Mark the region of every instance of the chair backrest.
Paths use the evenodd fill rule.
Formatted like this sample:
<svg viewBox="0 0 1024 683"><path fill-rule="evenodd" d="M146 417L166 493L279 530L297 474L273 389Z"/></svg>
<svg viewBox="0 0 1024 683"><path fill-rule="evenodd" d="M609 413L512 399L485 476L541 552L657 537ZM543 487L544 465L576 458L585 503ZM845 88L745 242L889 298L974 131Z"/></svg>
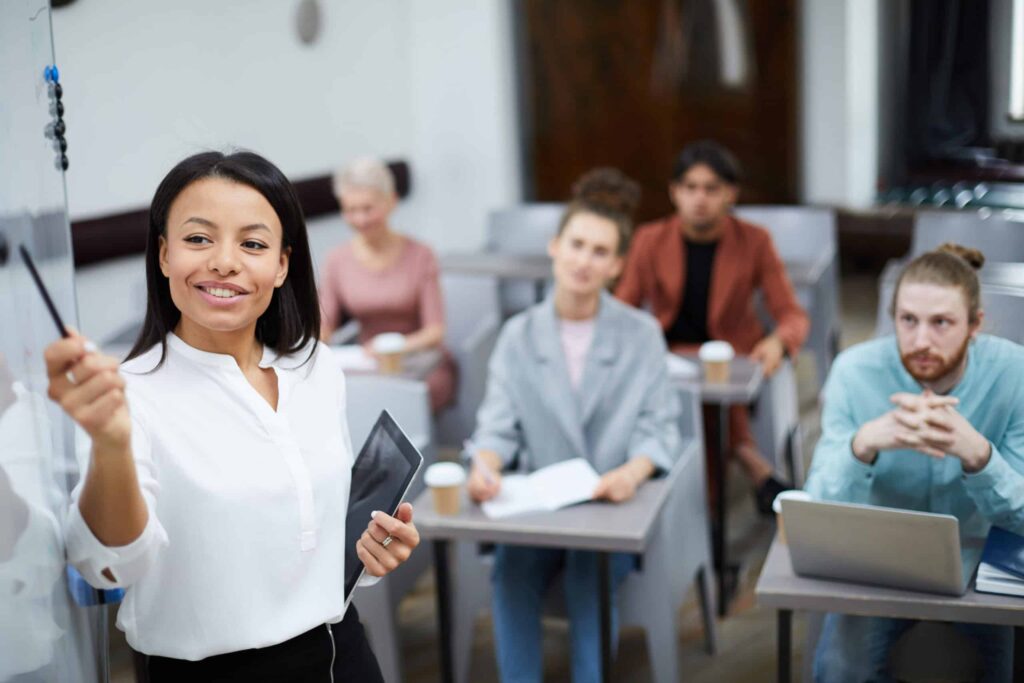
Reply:
<svg viewBox="0 0 1024 683"><path fill-rule="evenodd" d="M733 212L738 218L764 227L771 233L775 246L784 261L806 262L816 260L824 250L831 253L836 253L837 236L835 212L831 209L815 207L775 205L747 205L736 207Z"/></svg>
<svg viewBox="0 0 1024 683"><path fill-rule="evenodd" d="M542 255L546 253L548 243L557 232L558 226L566 206L560 203L532 203L492 211L489 216L487 230L486 249L490 251L513 254ZM524 310L537 301L537 291L535 285L528 282L507 281L501 283L499 298L503 317L508 317Z"/></svg>
<svg viewBox="0 0 1024 683"><path fill-rule="evenodd" d="M498 279L492 276L442 272L440 281L445 307L445 322L446 326L445 341L447 348L457 355L459 348L478 330L481 320L493 315L500 321L501 315Z"/></svg>
<svg viewBox="0 0 1024 683"><path fill-rule="evenodd" d="M1024 290L1018 289L990 287L982 286L981 303L984 314L982 328L983 332L1008 339L1018 344L1024 344Z"/></svg>
<svg viewBox="0 0 1024 683"><path fill-rule="evenodd" d="M432 462L434 454L430 405L427 385L423 382L397 377L374 374L359 374L351 373L346 376L347 419L354 452L357 455L382 410L388 410L398 424L424 456L424 467Z"/></svg>
<svg viewBox="0 0 1024 683"><path fill-rule="evenodd" d="M343 221L339 214L334 214L314 218L307 220L307 231L309 244L315 275L318 279L327 259L328 254L336 248L348 242L353 238L355 233L349 225Z"/></svg>
<svg viewBox="0 0 1024 683"><path fill-rule="evenodd" d="M438 442L446 446L460 447L464 440L471 436L476 426L476 414L485 396L489 361L499 334L501 323L497 313L492 311L477 321L476 329L457 346L449 347L455 357L458 367L458 392L453 406L443 413L438 421Z"/></svg>
<svg viewBox="0 0 1024 683"><path fill-rule="evenodd" d="M1013 214L984 209L979 211L921 211L916 214L910 257L916 256L931 250L947 241L978 249L990 259L1006 262L1024 262L1024 223Z"/></svg>
<svg viewBox="0 0 1024 683"><path fill-rule="evenodd" d="M790 439L799 439L800 413L795 370L792 363L785 359L778 369L765 383L758 399L757 408L751 427L756 442L761 452L765 454L779 472L785 464L793 470L787 473L798 486L802 483L802 463L796 462L787 463L784 458L788 448L796 448L798 444L790 444Z"/></svg>
<svg viewBox="0 0 1024 683"><path fill-rule="evenodd" d="M548 243L555 235L565 209L565 203L531 203L507 208L492 210L488 219L486 243L487 250L515 254L545 254Z"/></svg>
<svg viewBox="0 0 1024 683"><path fill-rule="evenodd" d="M681 439L696 439L703 445L704 441L703 424L703 415L699 384L678 384L676 388L679 398L680 414L678 423Z"/></svg>

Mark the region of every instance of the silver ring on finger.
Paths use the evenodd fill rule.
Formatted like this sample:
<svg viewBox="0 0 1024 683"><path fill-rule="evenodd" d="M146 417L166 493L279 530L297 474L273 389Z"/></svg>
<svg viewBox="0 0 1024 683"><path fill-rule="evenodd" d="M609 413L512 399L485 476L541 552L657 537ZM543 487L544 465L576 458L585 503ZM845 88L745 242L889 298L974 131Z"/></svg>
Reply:
<svg viewBox="0 0 1024 683"><path fill-rule="evenodd" d="M382 547L386 548L390 545L393 540L393 538L389 533L380 543Z"/></svg>
<svg viewBox="0 0 1024 683"><path fill-rule="evenodd" d="M65 374L66 380L72 384L76 384L77 383L73 373L70 369Z"/></svg>

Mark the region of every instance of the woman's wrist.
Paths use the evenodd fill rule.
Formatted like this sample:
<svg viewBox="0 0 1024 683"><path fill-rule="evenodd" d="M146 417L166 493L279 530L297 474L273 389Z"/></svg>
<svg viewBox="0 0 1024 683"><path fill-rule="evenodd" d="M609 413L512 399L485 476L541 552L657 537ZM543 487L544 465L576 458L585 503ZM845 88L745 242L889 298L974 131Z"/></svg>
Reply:
<svg viewBox="0 0 1024 683"><path fill-rule="evenodd" d="M646 456L639 456L629 461L628 466L636 485L638 486L650 478L654 473L656 469L650 458Z"/></svg>
<svg viewBox="0 0 1024 683"><path fill-rule="evenodd" d="M106 435L98 435L92 437L92 454L94 460L103 461L115 461L124 459L132 460L130 432L126 434Z"/></svg>

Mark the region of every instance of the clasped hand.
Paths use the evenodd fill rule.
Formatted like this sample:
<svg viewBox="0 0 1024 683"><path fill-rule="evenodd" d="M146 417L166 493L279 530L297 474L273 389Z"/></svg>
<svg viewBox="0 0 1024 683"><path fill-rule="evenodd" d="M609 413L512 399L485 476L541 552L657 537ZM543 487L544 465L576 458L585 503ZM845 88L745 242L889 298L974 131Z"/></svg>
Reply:
<svg viewBox="0 0 1024 683"><path fill-rule="evenodd" d="M872 464L878 452L884 450L911 449L939 459L949 455L960 459L965 472L973 472L982 469L987 463L991 453L990 443L956 410L959 400L954 397L937 395L928 390L921 394L899 393L889 397L895 408L876 419L864 424L854 437L853 450L857 458Z"/></svg>

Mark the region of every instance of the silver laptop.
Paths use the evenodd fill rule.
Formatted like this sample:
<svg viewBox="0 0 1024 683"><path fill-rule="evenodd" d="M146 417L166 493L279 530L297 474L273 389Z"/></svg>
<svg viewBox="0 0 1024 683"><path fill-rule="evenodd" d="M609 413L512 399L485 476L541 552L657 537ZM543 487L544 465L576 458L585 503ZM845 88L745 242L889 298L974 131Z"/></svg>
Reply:
<svg viewBox="0 0 1024 683"><path fill-rule="evenodd" d="M970 573L966 577L962 563L958 520L955 516L864 505L795 500L781 500L784 529L794 571L799 575L949 595L963 595Z"/></svg>

